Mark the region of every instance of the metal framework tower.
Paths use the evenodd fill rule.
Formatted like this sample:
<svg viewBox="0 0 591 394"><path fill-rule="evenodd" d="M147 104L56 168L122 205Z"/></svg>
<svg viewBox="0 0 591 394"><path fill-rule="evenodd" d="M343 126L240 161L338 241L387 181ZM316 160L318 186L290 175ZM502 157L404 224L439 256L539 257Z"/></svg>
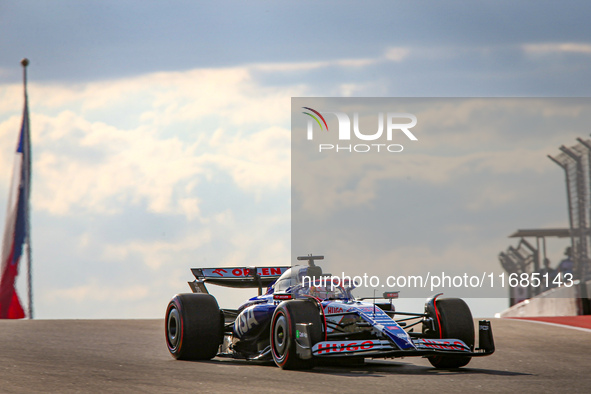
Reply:
<svg viewBox="0 0 591 394"><path fill-rule="evenodd" d="M591 220L591 140L585 140L578 138L578 144L568 148L563 145L559 148L561 153L555 157L547 156L564 170L567 192L569 220L574 266L575 278L580 279L583 287L589 273L589 260L590 234L588 224Z"/></svg>
<svg viewBox="0 0 591 394"><path fill-rule="evenodd" d="M559 146L560 154L547 157L563 169L565 176L569 228L519 230L509 237L521 238L517 249L510 246L506 251L499 254L500 263L508 273L528 273L541 272L540 257L546 262L546 237L561 238L570 238L571 248L571 258L574 264L573 273L575 283L578 283L579 310L581 314L591 314L591 260L589 256L591 248L591 233L590 229L591 217L591 139L585 140L577 137L577 144L570 147ZM512 305L522 299L532 297L544 291L544 288L516 288L511 290L510 296ZM535 247L524 239L528 237L536 237Z"/></svg>

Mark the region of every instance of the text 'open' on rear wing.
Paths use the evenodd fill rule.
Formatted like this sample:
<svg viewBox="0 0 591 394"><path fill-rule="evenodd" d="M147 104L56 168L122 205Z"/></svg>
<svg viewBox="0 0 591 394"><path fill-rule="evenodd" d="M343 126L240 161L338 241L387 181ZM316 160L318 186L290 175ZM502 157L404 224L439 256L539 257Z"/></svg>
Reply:
<svg viewBox="0 0 591 394"><path fill-rule="evenodd" d="M190 269L197 280L188 283L194 293L208 293L204 283L209 283L227 287L240 288L259 288L259 295L262 294L262 288L270 285L291 267L289 266L281 266L277 267L231 267L209 268L195 268Z"/></svg>

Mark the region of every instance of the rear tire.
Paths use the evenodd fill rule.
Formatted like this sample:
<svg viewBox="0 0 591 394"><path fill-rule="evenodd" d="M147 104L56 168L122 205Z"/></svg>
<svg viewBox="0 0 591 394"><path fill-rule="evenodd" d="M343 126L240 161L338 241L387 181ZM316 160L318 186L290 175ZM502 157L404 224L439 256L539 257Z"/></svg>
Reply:
<svg viewBox="0 0 591 394"><path fill-rule="evenodd" d="M454 298L435 300L435 305L440 318L433 316L435 326L440 338L448 338L461 339L473 352L475 339L473 319L469 307L462 299ZM471 361L471 356L462 356L458 357L452 356L432 356L427 358L435 368L458 368L466 365Z"/></svg>
<svg viewBox="0 0 591 394"><path fill-rule="evenodd" d="M312 323L309 329L310 347L324 339L323 326L323 320L321 317L319 307L315 301L311 300L294 300L281 303L274 312L271 322L271 330L270 334L272 354L276 365L284 369L311 369L314 365L314 359L302 359L297 355L295 339L296 323Z"/></svg>
<svg viewBox="0 0 591 394"><path fill-rule="evenodd" d="M217 301L214 297L208 294L177 294L168 305L165 318L165 330L167 347L173 357L180 360L208 360L216 356L223 337L223 322Z"/></svg>

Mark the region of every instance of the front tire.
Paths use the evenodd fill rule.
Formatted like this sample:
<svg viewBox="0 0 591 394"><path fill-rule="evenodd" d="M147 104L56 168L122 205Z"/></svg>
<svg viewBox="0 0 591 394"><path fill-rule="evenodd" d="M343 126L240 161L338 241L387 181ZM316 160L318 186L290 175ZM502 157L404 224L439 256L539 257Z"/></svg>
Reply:
<svg viewBox="0 0 591 394"><path fill-rule="evenodd" d="M309 369L313 367L314 363L313 359L301 359L297 353L295 340L296 336L296 323L312 323L309 327L310 347L324 338L323 327L323 320L320 314L319 307L315 301L311 300L295 300L281 303L274 312L272 319L270 336L272 353L275 364L283 369Z"/></svg>
<svg viewBox="0 0 591 394"><path fill-rule="evenodd" d="M218 304L215 298L208 294L178 294L169 303L166 311L165 324L166 343L169 351L174 358L181 360L208 360L215 357L223 337L223 324Z"/></svg>
<svg viewBox="0 0 591 394"><path fill-rule="evenodd" d="M452 338L462 340L473 352L475 339L473 319L469 307L462 299L454 298L435 300L436 313L439 315L433 316L435 327L439 338ZM436 368L458 368L467 365L471 360L471 356L440 356L428 357L429 362Z"/></svg>

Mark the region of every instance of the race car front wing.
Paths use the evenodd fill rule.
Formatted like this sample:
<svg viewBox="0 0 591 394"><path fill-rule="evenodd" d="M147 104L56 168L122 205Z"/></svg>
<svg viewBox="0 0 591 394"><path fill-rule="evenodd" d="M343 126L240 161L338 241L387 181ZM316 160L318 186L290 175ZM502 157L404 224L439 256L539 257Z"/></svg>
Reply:
<svg viewBox="0 0 591 394"><path fill-rule="evenodd" d="M421 356L425 357L437 355L463 356L478 357L493 354L495 350L490 321L483 320L479 322L479 347L473 350L462 341L458 339L420 338L412 338L413 347L405 350L400 349L390 340L379 339L328 341L323 341L310 346L308 332L309 324L296 324L296 349L300 358L307 359L314 357L353 357L357 356L368 357L392 357Z"/></svg>

